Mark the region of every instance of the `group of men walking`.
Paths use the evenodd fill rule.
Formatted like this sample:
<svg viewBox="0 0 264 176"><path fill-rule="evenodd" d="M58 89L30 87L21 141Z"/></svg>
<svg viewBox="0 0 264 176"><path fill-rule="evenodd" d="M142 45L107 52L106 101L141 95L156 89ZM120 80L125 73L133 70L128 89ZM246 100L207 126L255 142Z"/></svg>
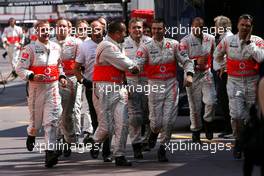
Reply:
<svg viewBox="0 0 264 176"><path fill-rule="evenodd" d="M238 144L240 137L240 130L247 119L250 106L255 103L255 96L256 84L258 80L259 64L264 58L264 41L259 37L251 35L253 22L253 18L249 15L241 15L238 21L238 33L234 35L231 32L231 22L227 17L219 16L215 20L218 29L223 28L222 33L218 32L217 37L203 32L204 22L203 18L197 17L192 20L192 32L179 41L165 37L165 23L161 20L154 20L151 26L152 38L143 35L143 21L139 19L131 19L128 26L129 36L127 37L127 28L123 22L114 21L107 25L102 17L94 21L90 25L92 30L90 38L82 32L90 26L84 21L77 22L77 28L81 29L75 37L71 36L71 23L65 19L59 19L56 24L57 30L56 38L49 40L49 32L50 24L46 21L39 21L35 26L38 39L35 43L25 46L21 51L16 69L17 74L23 79L29 81L29 93L28 104L30 112L30 122L28 130L27 149L33 151L37 132L43 123L45 134L45 143L55 145L62 142L69 146L64 152L64 156L70 156L72 143L78 143L78 139L81 134L81 111L85 103L81 100L85 91L88 104L85 111L85 123L87 128L83 128L85 134L84 143L92 145L90 152L93 158L97 158L103 142L103 156L104 162L112 162L111 145L114 139L113 154L116 166L131 166L131 162L126 159L125 154L128 134L131 139L135 159L143 159L143 150L148 150L155 147L158 136L160 133L160 144L157 154L158 162L168 162L165 148L165 144L169 142L175 126L178 108L179 88L177 77L177 67L181 66L184 70L184 82L189 100L192 141L196 143L201 143L200 134L204 124L205 133L208 140L213 139L213 123L217 97L214 77L211 70L213 67L217 74L217 84L224 93L222 96L228 96L232 128L236 142L234 149L234 157L241 158L241 150ZM47 149L45 163L46 167L51 167L58 163L59 151ZM202 115L202 101L204 105L203 124ZM226 126L231 122L227 119Z"/></svg>

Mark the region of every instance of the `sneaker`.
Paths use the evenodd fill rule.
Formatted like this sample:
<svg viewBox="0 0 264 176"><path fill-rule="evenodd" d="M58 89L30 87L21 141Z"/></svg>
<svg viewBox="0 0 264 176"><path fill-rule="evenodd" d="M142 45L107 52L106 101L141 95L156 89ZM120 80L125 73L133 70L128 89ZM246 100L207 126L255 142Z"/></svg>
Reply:
<svg viewBox="0 0 264 176"><path fill-rule="evenodd" d="M200 131L193 131L192 134L192 142L195 143L200 143L201 144L202 143L200 139Z"/></svg>
<svg viewBox="0 0 264 176"><path fill-rule="evenodd" d="M158 161L161 162L168 162L168 158L166 157L166 153L165 146L164 145L160 145L160 149L159 147L157 154L158 152Z"/></svg>
<svg viewBox="0 0 264 176"><path fill-rule="evenodd" d="M158 136L158 133L155 133L151 132L149 137L149 141L147 142L149 142L149 146L150 148L154 148L156 144Z"/></svg>
<svg viewBox="0 0 264 176"><path fill-rule="evenodd" d="M133 149L134 153L134 159L143 159L142 148L142 144L140 143L135 143L137 144L132 144Z"/></svg>
<svg viewBox="0 0 264 176"><path fill-rule="evenodd" d="M17 78L18 77L17 73L13 70L11 73L14 78Z"/></svg>
<svg viewBox="0 0 264 176"><path fill-rule="evenodd" d="M112 162L112 160L113 160L111 155L107 156L104 156L103 159L104 162Z"/></svg>
<svg viewBox="0 0 264 176"><path fill-rule="evenodd" d="M72 152L71 149L71 144L67 143L64 143L63 154L64 157L70 157Z"/></svg>
<svg viewBox="0 0 264 176"><path fill-rule="evenodd" d="M93 138L92 137L88 137L90 138L86 139L86 143L88 143L92 144L92 147L90 151L90 154L93 159L97 159L99 155L100 151L100 144L98 145L98 149L95 144L96 144Z"/></svg>
<svg viewBox="0 0 264 176"><path fill-rule="evenodd" d="M124 157L126 156L119 156L121 157L116 157L115 160L115 165L118 166L132 166L132 163L130 161L126 161L128 160Z"/></svg>
<svg viewBox="0 0 264 176"><path fill-rule="evenodd" d="M50 168L51 168L58 163L58 156L59 156L56 152L47 150L44 152L46 152L45 159L45 167Z"/></svg>
<svg viewBox="0 0 264 176"><path fill-rule="evenodd" d="M212 140L214 136L213 135L213 129L212 122L205 122L204 126L205 124L205 135L208 140Z"/></svg>
<svg viewBox="0 0 264 176"><path fill-rule="evenodd" d="M32 136L28 135L26 143L27 150L29 151L33 151L35 143L35 136Z"/></svg>

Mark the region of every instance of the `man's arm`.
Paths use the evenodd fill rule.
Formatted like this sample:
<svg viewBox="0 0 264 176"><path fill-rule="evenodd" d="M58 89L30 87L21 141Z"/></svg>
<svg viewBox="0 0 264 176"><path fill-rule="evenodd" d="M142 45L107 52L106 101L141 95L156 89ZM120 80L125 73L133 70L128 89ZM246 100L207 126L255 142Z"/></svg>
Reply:
<svg viewBox="0 0 264 176"><path fill-rule="evenodd" d="M188 73L192 75L194 72L194 65L193 61L189 58L188 51L189 48L188 44L186 40L180 40L182 41L178 44L179 43L175 43L174 48L176 55L177 58L181 66L182 66L186 73Z"/></svg>
<svg viewBox="0 0 264 176"><path fill-rule="evenodd" d="M225 37L224 39L222 39L220 43L219 43L214 51L213 56L214 60L213 58L213 69L216 71L218 71L224 67L225 63L224 56L226 53L226 48L227 42Z"/></svg>
<svg viewBox="0 0 264 176"><path fill-rule="evenodd" d="M104 48L99 49L98 52L101 52L100 57L101 57L107 62L120 70L125 71L129 71L134 74L137 74L135 73L139 72L139 68L136 62L135 62L123 54L117 46L111 44L107 44L103 46L101 45Z"/></svg>
<svg viewBox="0 0 264 176"><path fill-rule="evenodd" d="M141 71L145 70L144 69L144 65L148 62L149 57L149 53L146 45L144 43L140 45L136 52L135 59L134 59L137 63L139 66Z"/></svg>
<svg viewBox="0 0 264 176"><path fill-rule="evenodd" d="M4 28L3 34L2 34L1 38L4 45L4 49L7 45L8 47L7 38L7 28Z"/></svg>
<svg viewBox="0 0 264 176"><path fill-rule="evenodd" d="M259 83L258 88L258 100L259 102L258 101L261 111L263 117L264 115L264 78L262 78Z"/></svg>
<svg viewBox="0 0 264 176"><path fill-rule="evenodd" d="M185 83L186 86L188 87L192 85L192 80L194 72L194 62L189 58L188 53L188 44L185 40L181 40L180 44L176 43L175 44L174 49L176 53L176 56L180 64L183 68L186 74Z"/></svg>
<svg viewBox="0 0 264 176"><path fill-rule="evenodd" d="M90 80L88 80L83 76L82 71L82 67L85 63L85 44L83 43L79 45L78 48L77 56L75 60L76 60L75 65L74 72L75 70L75 75L79 83L83 84L88 88L92 88L92 81Z"/></svg>
<svg viewBox="0 0 264 176"><path fill-rule="evenodd" d="M33 80L34 76L34 75L33 71L30 71L29 68L31 64L33 58L33 54L32 50L28 47L25 47L20 53L18 60L18 62L16 68L16 72L19 76L22 79L27 81L29 80Z"/></svg>
<svg viewBox="0 0 264 176"><path fill-rule="evenodd" d="M83 78L82 71L81 66L82 68L82 64L77 62L75 64L75 75L78 81L79 81L80 83Z"/></svg>
<svg viewBox="0 0 264 176"><path fill-rule="evenodd" d="M247 48L247 50L255 60L259 63L263 61L264 59L264 40L262 39L263 38L257 37L253 41L248 44L246 50Z"/></svg>

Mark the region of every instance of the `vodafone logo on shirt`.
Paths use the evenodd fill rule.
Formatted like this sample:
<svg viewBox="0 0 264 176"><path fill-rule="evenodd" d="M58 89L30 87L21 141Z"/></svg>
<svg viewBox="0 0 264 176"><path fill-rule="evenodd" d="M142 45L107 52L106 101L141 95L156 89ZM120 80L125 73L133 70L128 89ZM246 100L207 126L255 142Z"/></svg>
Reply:
<svg viewBox="0 0 264 176"><path fill-rule="evenodd" d="M165 46L167 47L165 48L169 48L167 49L171 48L171 45L168 41Z"/></svg>
<svg viewBox="0 0 264 176"><path fill-rule="evenodd" d="M29 57L29 53L24 53L26 52L22 53L22 58L24 59L28 59Z"/></svg>
<svg viewBox="0 0 264 176"><path fill-rule="evenodd" d="M141 57L143 56L143 52L141 51L137 51L136 56Z"/></svg>

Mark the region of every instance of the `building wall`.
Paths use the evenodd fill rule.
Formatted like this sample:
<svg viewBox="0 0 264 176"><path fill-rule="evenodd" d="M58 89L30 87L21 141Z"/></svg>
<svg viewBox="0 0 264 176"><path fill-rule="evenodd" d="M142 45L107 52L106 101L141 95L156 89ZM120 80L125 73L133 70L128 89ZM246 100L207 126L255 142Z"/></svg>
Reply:
<svg viewBox="0 0 264 176"><path fill-rule="evenodd" d="M0 21L3 22L7 21L10 17L13 17L18 20L28 20L37 18L38 19L47 19L51 16L50 15L56 15L55 13L53 14L53 10L52 6L31 6L27 7L8 7L0 8Z"/></svg>
<svg viewBox="0 0 264 176"><path fill-rule="evenodd" d="M131 0L131 10L136 9L150 9L154 10L154 0Z"/></svg>

